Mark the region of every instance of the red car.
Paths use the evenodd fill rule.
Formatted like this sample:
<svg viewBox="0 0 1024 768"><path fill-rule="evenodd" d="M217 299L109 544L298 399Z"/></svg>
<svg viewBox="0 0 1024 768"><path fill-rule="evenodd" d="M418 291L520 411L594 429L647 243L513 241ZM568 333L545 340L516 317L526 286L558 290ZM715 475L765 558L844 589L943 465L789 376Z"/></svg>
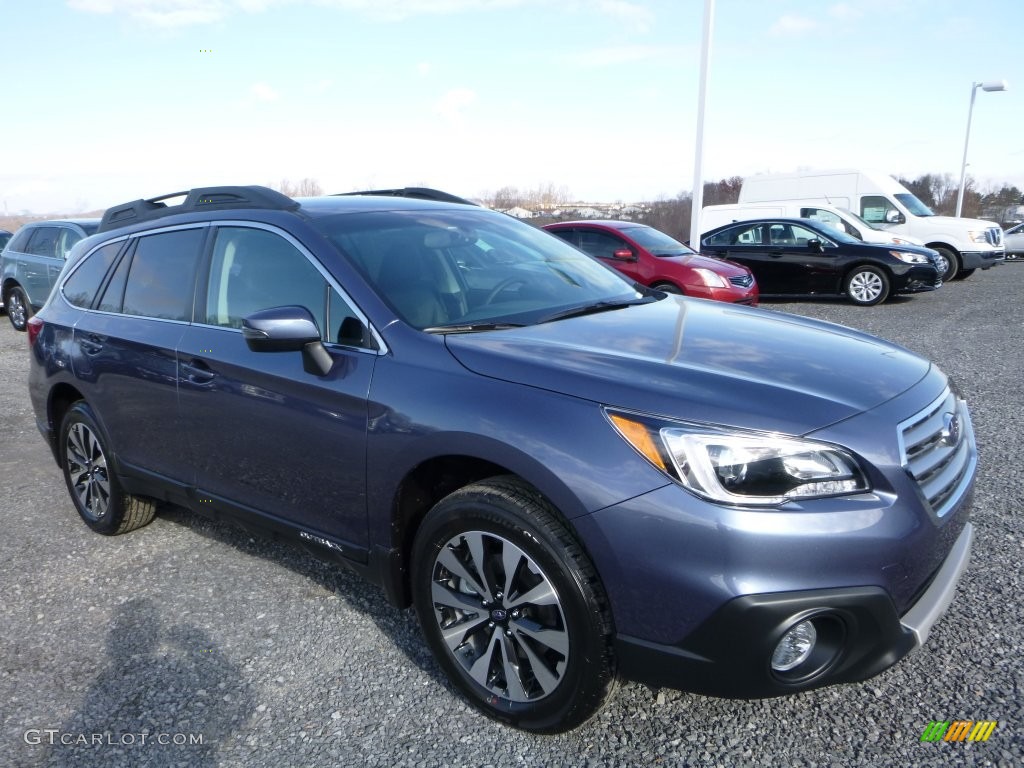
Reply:
<svg viewBox="0 0 1024 768"><path fill-rule="evenodd" d="M612 220L588 220L552 223L543 228L613 267L628 277L643 285L673 293L734 303L756 306L760 295L751 270L736 263L702 256L659 230L635 222Z"/></svg>

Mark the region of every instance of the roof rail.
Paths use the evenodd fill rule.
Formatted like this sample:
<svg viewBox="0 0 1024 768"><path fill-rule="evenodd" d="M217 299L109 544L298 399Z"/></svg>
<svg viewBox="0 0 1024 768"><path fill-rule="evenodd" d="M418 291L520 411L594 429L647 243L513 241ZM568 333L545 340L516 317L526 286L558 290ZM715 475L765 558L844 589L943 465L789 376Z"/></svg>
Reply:
<svg viewBox="0 0 1024 768"><path fill-rule="evenodd" d="M137 200L108 208L103 215L98 231L104 231L177 214L208 210L253 209L296 210L300 204L284 194L263 186L251 185L247 186L221 186L196 188L191 190L166 194L158 197ZM179 205L169 205L163 201L184 196L185 200Z"/></svg>
<svg viewBox="0 0 1024 768"><path fill-rule="evenodd" d="M386 196L404 197L477 206L475 202L436 189L425 187L406 187L404 188L358 191L342 193L337 193L332 196L363 195Z"/></svg>

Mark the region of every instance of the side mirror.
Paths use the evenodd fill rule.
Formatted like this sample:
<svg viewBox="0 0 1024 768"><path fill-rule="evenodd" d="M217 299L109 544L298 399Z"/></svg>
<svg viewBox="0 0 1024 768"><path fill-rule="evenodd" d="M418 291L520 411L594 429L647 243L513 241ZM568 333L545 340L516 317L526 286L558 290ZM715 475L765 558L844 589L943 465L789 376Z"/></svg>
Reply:
<svg viewBox="0 0 1024 768"><path fill-rule="evenodd" d="M638 259L631 249L624 248L614 251L612 255L615 260L634 261Z"/></svg>
<svg viewBox="0 0 1024 768"><path fill-rule="evenodd" d="M895 224L900 224L905 223L906 219L902 213L895 209L888 209L885 214L885 219L886 223Z"/></svg>
<svg viewBox="0 0 1024 768"><path fill-rule="evenodd" d="M304 306L283 306L255 312L243 319L243 336L249 348L256 352L275 352L302 351L304 370L315 375L327 375L333 366L333 359L322 344L319 330L311 314Z"/></svg>
<svg viewBox="0 0 1024 768"><path fill-rule="evenodd" d="M818 253L824 253L824 245L822 241L818 239L809 239L807 244L811 252Z"/></svg>

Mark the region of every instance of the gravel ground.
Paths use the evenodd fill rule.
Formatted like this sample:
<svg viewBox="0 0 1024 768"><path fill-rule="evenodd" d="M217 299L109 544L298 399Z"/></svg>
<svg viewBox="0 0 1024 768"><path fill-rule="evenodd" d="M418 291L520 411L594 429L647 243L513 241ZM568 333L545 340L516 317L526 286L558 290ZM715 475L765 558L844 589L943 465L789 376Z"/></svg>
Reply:
<svg viewBox="0 0 1024 768"><path fill-rule="evenodd" d="M491 723L471 710L444 681L422 642L414 616L387 606L379 590L288 546L267 542L171 507L140 532L112 539L90 533L77 518L55 464L35 429L26 390L26 339L0 320L0 474L3 490L0 553L0 766L188 765L263 766L706 765L980 765L1024 765L1024 653L1018 597L1024 590L1020 568L1024 487L1018 457L1024 431L1024 355L1020 299L1024 292L1024 265L1008 264L930 293L864 309L836 301L765 302L766 308L827 319L878 334L931 358L956 379L971 403L982 458L973 511L977 534L972 562L951 608L923 648L873 680L774 700L733 702L625 683L600 717L569 735L537 737ZM921 743L921 733L931 720L999 720L994 734L984 743Z"/></svg>

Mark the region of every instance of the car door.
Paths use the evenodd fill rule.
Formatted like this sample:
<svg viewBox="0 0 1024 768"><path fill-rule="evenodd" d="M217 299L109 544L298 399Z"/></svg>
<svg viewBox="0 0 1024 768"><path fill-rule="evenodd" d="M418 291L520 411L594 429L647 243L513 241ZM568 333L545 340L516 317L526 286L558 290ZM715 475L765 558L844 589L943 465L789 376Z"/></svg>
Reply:
<svg viewBox="0 0 1024 768"><path fill-rule="evenodd" d="M133 475L155 475L175 483L183 494L191 481L192 467L187 436L179 417L176 349L191 320L197 268L208 226L198 225L112 241L88 256L70 275L62 290L71 303L86 301L75 289L79 272L122 251L92 310L82 313L73 330L73 365L77 379L88 383L87 398L102 404L103 423L119 462Z"/></svg>
<svg viewBox="0 0 1024 768"><path fill-rule="evenodd" d="M643 282L635 248L620 236L603 230L587 227L578 227L578 232L580 243L579 247L587 253L617 270L634 281ZM634 255L630 258L618 257L614 254L628 251Z"/></svg>
<svg viewBox="0 0 1024 768"><path fill-rule="evenodd" d="M739 263L751 270L762 293L779 293L782 285L778 272L779 245L771 245L769 237L769 224L761 222L745 222L725 229L705 239L702 248L703 252Z"/></svg>
<svg viewBox="0 0 1024 768"><path fill-rule="evenodd" d="M179 344L181 416L189 438L194 465L194 482L200 499L228 505L236 513L269 515L329 537L350 556L365 549L368 541L365 491L366 467L367 397L376 359L372 345L350 340L347 344L342 326L367 322L317 266L311 255L294 239L280 231L249 223L216 227L196 298L196 319ZM305 306L316 320L333 365L327 376L305 370L302 352L255 352L248 347L241 332L242 319L255 311L281 306Z"/></svg>
<svg viewBox="0 0 1024 768"><path fill-rule="evenodd" d="M52 285L50 277L52 269L58 264L63 267L63 259L58 259L57 246L61 231L61 227L45 225L35 228L28 241L24 253L17 255L19 281L26 292L33 307L37 309L44 303L49 294Z"/></svg>

